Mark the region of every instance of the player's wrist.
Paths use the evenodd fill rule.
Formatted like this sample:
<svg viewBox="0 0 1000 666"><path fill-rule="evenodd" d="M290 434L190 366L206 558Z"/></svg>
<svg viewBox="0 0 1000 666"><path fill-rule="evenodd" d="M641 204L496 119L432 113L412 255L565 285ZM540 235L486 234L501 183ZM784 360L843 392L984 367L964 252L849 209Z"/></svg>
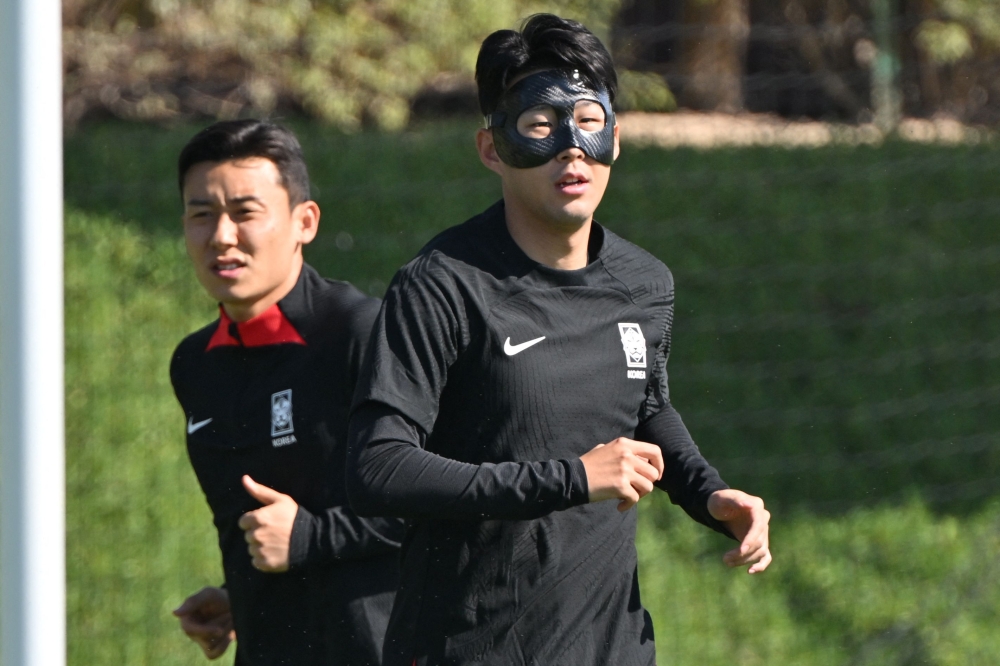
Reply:
<svg viewBox="0 0 1000 666"><path fill-rule="evenodd" d="M322 553L314 552L319 549L317 534L319 527L317 518L309 511L300 505L297 505L297 510L292 523L288 547L288 570L300 568L318 557Z"/></svg>

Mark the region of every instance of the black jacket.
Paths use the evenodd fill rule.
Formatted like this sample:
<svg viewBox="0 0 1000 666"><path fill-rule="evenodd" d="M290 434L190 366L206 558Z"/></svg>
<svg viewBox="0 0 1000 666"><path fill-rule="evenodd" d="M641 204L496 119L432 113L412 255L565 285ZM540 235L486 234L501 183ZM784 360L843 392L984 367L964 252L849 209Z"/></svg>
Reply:
<svg viewBox="0 0 1000 666"><path fill-rule="evenodd" d="M589 265L576 271L555 270L530 260L507 233L502 202L464 224L443 232L395 276L386 297L358 385L352 421L347 481L353 507L362 515L392 515L412 520L403 549L401 583L386 638L384 666L562 666L652 666L655 661L651 620L640 602L635 545L636 509L620 513L614 501L588 504L589 492L581 454L623 435L660 445L667 470L657 485L696 520L725 533L725 528L707 513L710 493L727 487L702 456L669 400L667 373L674 300L672 275L659 260L595 223L591 232Z"/></svg>
<svg viewBox="0 0 1000 666"><path fill-rule="evenodd" d="M237 664L244 666L379 665L382 640L398 579L398 548L403 532L401 520L373 518L361 519L348 507L344 485L347 421L359 368L379 303L348 284L324 279L306 265L292 291L273 308L248 322L234 324L220 308L220 319L187 337L178 347L171 362L171 380L186 417L188 454L214 516L237 636ZM294 498L300 506L291 535L290 570L285 573L261 573L252 567L244 535L236 523L242 514L261 506L241 486L243 474Z"/></svg>

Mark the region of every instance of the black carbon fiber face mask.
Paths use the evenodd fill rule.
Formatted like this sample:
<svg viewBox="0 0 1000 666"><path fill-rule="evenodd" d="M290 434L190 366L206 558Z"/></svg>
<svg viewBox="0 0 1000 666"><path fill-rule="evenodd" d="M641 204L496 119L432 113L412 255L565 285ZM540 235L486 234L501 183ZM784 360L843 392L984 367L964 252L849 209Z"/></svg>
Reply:
<svg viewBox="0 0 1000 666"><path fill-rule="evenodd" d="M614 132L615 118L607 92L602 88L595 90L588 85L576 70L546 70L526 77L507 90L493 113L486 117L487 128L492 129L494 141L499 157L507 164L515 168L533 168L544 164L568 148L576 147L596 161L610 166L614 160ZM556 112L557 125L546 138L529 138L518 132L517 121L521 114L540 105L550 105ZM605 124L601 130L594 132L583 131L575 122L575 104L582 100L597 102L604 108Z"/></svg>

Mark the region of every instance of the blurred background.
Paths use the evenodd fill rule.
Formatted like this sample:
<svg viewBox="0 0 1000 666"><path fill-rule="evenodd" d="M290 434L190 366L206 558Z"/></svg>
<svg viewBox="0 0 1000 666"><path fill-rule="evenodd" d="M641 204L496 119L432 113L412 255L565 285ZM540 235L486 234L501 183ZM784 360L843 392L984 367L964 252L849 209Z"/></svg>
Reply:
<svg viewBox="0 0 1000 666"><path fill-rule="evenodd" d="M186 457L182 416L166 376L171 351L185 334L213 320L217 309L194 280L181 243L175 165L179 149L194 132L215 119L265 115L290 125L301 137L324 220L306 258L324 273L381 296L395 271L434 234L475 214L500 197L499 183L478 163L472 138L479 123L472 72L480 40L540 10L582 20L605 40L619 65L623 151L597 219L668 263L677 282L677 312L670 370L673 400L704 452L731 485L761 495L772 509L774 566L762 577L729 570L719 560L729 543L692 523L660 493L639 505L642 597L655 619L660 664L968 665L1000 663L1000 208L1000 0L64 0L69 650L71 664L197 664L205 661L168 612L190 593L222 579L211 518Z"/></svg>

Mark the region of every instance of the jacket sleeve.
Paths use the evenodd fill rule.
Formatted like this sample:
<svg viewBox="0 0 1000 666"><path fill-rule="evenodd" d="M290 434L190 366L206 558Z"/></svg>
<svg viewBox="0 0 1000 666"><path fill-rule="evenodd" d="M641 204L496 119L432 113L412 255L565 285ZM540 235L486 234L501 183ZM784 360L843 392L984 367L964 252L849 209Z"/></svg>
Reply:
<svg viewBox="0 0 1000 666"><path fill-rule="evenodd" d="M345 506L329 508L315 515L300 505L293 524L290 544L289 567L295 569L308 565L374 557L396 552L400 546L405 529L402 521L390 518L361 518L349 507Z"/></svg>
<svg viewBox="0 0 1000 666"><path fill-rule="evenodd" d="M425 449L425 441L435 426L441 397L449 371L469 344L471 324L464 308L469 300L445 265L436 262L433 257L422 256L396 274L375 324L357 389L348 438L347 488L352 507L361 515L379 515L418 519L528 519L587 502L586 475L580 459L473 464L445 458Z"/></svg>
<svg viewBox="0 0 1000 666"><path fill-rule="evenodd" d="M365 403L352 417L349 437L348 492L353 508L361 515L386 515L414 519L531 519L588 502L589 496L585 471L581 459L471 464L448 459L425 450L422 445L426 437L417 424L389 406L378 403Z"/></svg>
<svg viewBox="0 0 1000 666"><path fill-rule="evenodd" d="M314 513L300 505L294 521L291 536L289 558L290 568L387 555L398 551L405 533L405 522L396 518L361 518L347 505L329 507L319 512ZM356 384L374 321L379 311L380 301L352 291L344 293L343 299L336 309L338 313L337 321L330 324L338 327L339 333L332 347L343 360L343 379L352 389ZM331 480L337 483L344 483L343 478ZM349 401L353 400L353 389L348 396ZM346 456L346 449L341 449L340 455Z"/></svg>
<svg viewBox="0 0 1000 666"><path fill-rule="evenodd" d="M664 461L663 478L654 485L667 492L672 502L679 506L695 520L727 536L732 536L724 525L709 514L707 504L712 493L729 487L702 455L678 413L671 404L668 380L667 363L671 349L672 328L674 313L674 289L672 276L666 270L660 295L650 303L650 310L660 322L661 338L653 356L646 400L640 410L640 420L635 433L635 439L655 444L660 447Z"/></svg>
<svg viewBox="0 0 1000 666"><path fill-rule="evenodd" d="M664 473L662 479L655 483L656 487L667 492L672 502L680 507L695 520L727 536L732 536L727 528L708 513L707 502L712 493L729 487L715 470L701 454L677 411L668 402L654 415L638 426L635 439L655 444L660 447L664 461Z"/></svg>

